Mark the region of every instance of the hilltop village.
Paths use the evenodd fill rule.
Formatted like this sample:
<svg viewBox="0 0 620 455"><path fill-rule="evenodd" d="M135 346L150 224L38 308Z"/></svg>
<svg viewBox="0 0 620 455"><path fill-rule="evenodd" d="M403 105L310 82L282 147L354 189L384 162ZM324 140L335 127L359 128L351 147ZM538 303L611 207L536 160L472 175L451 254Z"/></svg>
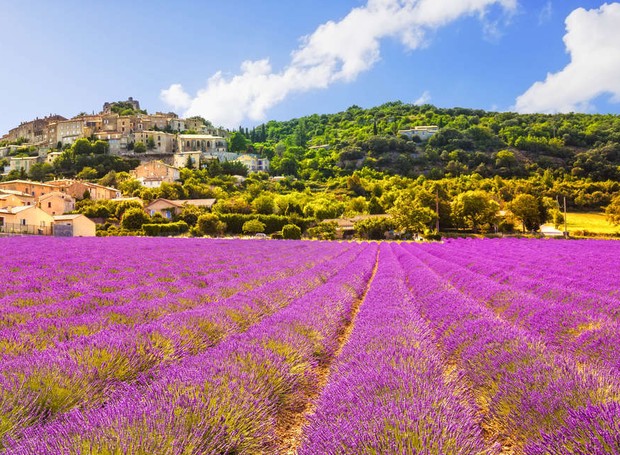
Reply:
<svg viewBox="0 0 620 455"><path fill-rule="evenodd" d="M126 102L104 103L101 113L89 115L82 113L70 119L57 115L51 115L22 123L0 138L0 143L10 144L0 148L0 157L9 156L9 164L4 169L4 176L13 171L23 170L27 175L34 164L44 161L51 164L62 154L62 150L68 148L80 139L85 138L106 142L106 152L112 155L137 159L142 163L158 160L164 163L178 168L189 165L197 168L201 162L212 160L241 162L251 171L265 171L269 169L269 162L254 155L248 154L229 153L227 145L228 131L222 128L216 128L204 119L197 117L182 119L172 112L149 114L140 109L140 102L130 97ZM12 152L23 148L24 144L28 146L28 154L33 156L10 156ZM154 183L147 180L147 186Z"/></svg>

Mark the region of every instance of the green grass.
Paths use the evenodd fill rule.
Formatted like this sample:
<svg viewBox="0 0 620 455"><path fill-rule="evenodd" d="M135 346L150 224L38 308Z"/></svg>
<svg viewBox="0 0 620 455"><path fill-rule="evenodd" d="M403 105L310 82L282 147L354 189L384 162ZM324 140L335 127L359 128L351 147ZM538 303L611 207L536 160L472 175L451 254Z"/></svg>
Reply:
<svg viewBox="0 0 620 455"><path fill-rule="evenodd" d="M620 226L615 226L606 221L604 212L567 212L567 227L569 232L582 231L587 231L592 233L611 234L620 232ZM563 230L563 223L558 229Z"/></svg>

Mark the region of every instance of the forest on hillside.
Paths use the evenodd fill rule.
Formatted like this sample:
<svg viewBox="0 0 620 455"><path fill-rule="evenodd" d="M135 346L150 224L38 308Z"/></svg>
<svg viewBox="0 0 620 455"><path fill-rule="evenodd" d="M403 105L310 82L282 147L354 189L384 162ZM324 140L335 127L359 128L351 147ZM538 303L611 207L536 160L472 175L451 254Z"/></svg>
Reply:
<svg viewBox="0 0 620 455"><path fill-rule="evenodd" d="M620 179L620 117L616 115L568 114L520 114L508 112L501 113L461 108L442 109L429 105L416 106L399 102L392 102L368 109L353 106L337 114L313 115L282 122L272 121L251 130L240 128L236 134L243 135L251 147L272 159L273 172L288 174L311 180L320 180L352 172L363 167L391 174L412 177L423 175L432 179L472 174L488 177L498 175L502 177L527 177L548 169L556 175L566 174L595 181ZM398 131L432 124L440 128L439 133L425 142L399 135Z"/></svg>

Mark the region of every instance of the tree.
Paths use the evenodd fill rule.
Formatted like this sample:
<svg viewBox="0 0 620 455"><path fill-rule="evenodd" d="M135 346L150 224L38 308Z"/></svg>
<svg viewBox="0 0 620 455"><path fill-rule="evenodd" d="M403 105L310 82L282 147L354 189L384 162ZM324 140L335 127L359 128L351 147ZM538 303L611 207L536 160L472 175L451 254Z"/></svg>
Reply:
<svg viewBox="0 0 620 455"><path fill-rule="evenodd" d="M97 140L93 145L92 143L92 152L96 155L102 155L108 153L109 149L109 143L106 141L101 140Z"/></svg>
<svg viewBox="0 0 620 455"><path fill-rule="evenodd" d="M122 201L117 203L114 211L115 217L119 220L123 219L124 214L128 209L136 208L142 210L143 208L141 202L136 200L131 200L127 201Z"/></svg>
<svg viewBox="0 0 620 455"><path fill-rule="evenodd" d="M607 220L612 224L616 225L620 225L620 192L611 200L611 203L607 207L605 211Z"/></svg>
<svg viewBox="0 0 620 455"><path fill-rule="evenodd" d="M139 141L134 144L133 149L134 153L145 153L147 149L145 144L143 142Z"/></svg>
<svg viewBox="0 0 620 455"><path fill-rule="evenodd" d="M276 212L276 207L273 196L269 194L262 194L252 201L252 206L255 212L261 214L272 214Z"/></svg>
<svg viewBox="0 0 620 455"><path fill-rule="evenodd" d="M356 222L354 226L356 232L359 237L372 240L380 240L386 238L386 232L392 231L396 228L394 220L388 217L376 217L372 218L369 218Z"/></svg>
<svg viewBox="0 0 620 455"><path fill-rule="evenodd" d="M497 213L499 209L499 204L492 199L490 195L484 191L478 190L473 190L458 194L451 204L452 215L457 225L469 227L475 232L484 225L491 225L496 221Z"/></svg>
<svg viewBox="0 0 620 455"><path fill-rule="evenodd" d="M514 215L517 219L521 221L524 233L528 230L538 230L540 225L546 221L546 215L541 215L541 205L536 197L529 194L519 194L508 204L508 208Z"/></svg>
<svg viewBox="0 0 620 455"><path fill-rule="evenodd" d="M308 234L311 238L315 238L321 240L332 240L336 239L337 228L338 226L337 222L333 221L327 222L321 222L316 226L308 229Z"/></svg>
<svg viewBox="0 0 620 455"><path fill-rule="evenodd" d="M196 226L196 230L197 234L202 236L206 235L211 236L218 236L223 234L226 228L226 224L220 220L218 216L214 214L210 213L206 213L199 216L197 220Z"/></svg>
<svg viewBox="0 0 620 455"><path fill-rule="evenodd" d="M94 180L98 178L98 174L97 170L91 167L86 166L75 176L79 179L88 180Z"/></svg>
<svg viewBox="0 0 620 455"><path fill-rule="evenodd" d="M85 138L80 138L75 141L72 147L73 152L77 155L90 155L92 152L92 148L91 144L89 140Z"/></svg>
<svg viewBox="0 0 620 455"><path fill-rule="evenodd" d="M151 136L149 136L147 140L146 146L148 150L153 150L155 147L155 141L153 137Z"/></svg>
<svg viewBox="0 0 620 455"><path fill-rule="evenodd" d="M405 192L396 199L393 207L387 211L392 215L395 225L402 230L411 233L419 233L423 232L436 220L437 216L436 212L428 207L424 207L410 192Z"/></svg>
<svg viewBox="0 0 620 455"><path fill-rule="evenodd" d="M301 239L302 232L300 228L296 225L292 224L288 224L283 226L282 231L282 235L284 239L288 239L297 240Z"/></svg>
<svg viewBox="0 0 620 455"><path fill-rule="evenodd" d="M229 146L228 148L230 152L238 153L247 151L248 144L248 140L246 138L242 133L238 132L233 132L229 139Z"/></svg>
<svg viewBox="0 0 620 455"><path fill-rule="evenodd" d="M253 234L260 233L264 232L266 225L260 221L256 219L254 219L245 222L242 227L242 230L244 233L252 235Z"/></svg>
<svg viewBox="0 0 620 455"><path fill-rule="evenodd" d="M121 221L121 225L124 229L131 230L138 230L142 228L142 225L147 223L150 221L150 217L140 208L128 208L124 213Z"/></svg>
<svg viewBox="0 0 620 455"><path fill-rule="evenodd" d="M42 182L50 180L50 176L54 171L53 166L48 163L36 163L31 166L29 174L29 178L34 181L38 181Z"/></svg>

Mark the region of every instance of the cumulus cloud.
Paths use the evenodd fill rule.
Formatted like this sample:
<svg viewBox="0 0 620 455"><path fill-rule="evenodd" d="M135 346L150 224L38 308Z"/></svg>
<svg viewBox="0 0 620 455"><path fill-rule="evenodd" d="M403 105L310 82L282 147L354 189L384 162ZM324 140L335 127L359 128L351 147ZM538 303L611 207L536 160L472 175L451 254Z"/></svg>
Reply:
<svg viewBox="0 0 620 455"><path fill-rule="evenodd" d="M183 109L185 116L200 115L212 120L216 125L237 126L244 120L259 121L264 119L268 110L292 93L326 88L337 82L347 83L355 80L358 75L370 69L380 58L380 43L382 39L389 38L397 39L407 48L413 50L425 45L427 34L462 17L475 15L485 23L490 9L495 6L507 13L514 11L518 0L368 0L366 5L353 9L340 21L329 21L321 25L311 34L302 38L299 48L292 52L290 63L280 71L274 71L268 59L242 62L240 74L227 78L219 71L208 80L206 87L193 96L187 93L180 84L174 84L161 92L161 99L176 109Z"/></svg>
<svg viewBox="0 0 620 455"><path fill-rule="evenodd" d="M572 12L566 19L566 31L564 42L571 61L565 68L556 73L549 73L545 80L534 83L527 91L517 98L515 108L519 112L527 113L536 112L548 113L565 112L586 112L592 109L591 102L599 96L609 94L611 102L620 102L620 3L605 4L597 9L587 10L580 8Z"/></svg>

